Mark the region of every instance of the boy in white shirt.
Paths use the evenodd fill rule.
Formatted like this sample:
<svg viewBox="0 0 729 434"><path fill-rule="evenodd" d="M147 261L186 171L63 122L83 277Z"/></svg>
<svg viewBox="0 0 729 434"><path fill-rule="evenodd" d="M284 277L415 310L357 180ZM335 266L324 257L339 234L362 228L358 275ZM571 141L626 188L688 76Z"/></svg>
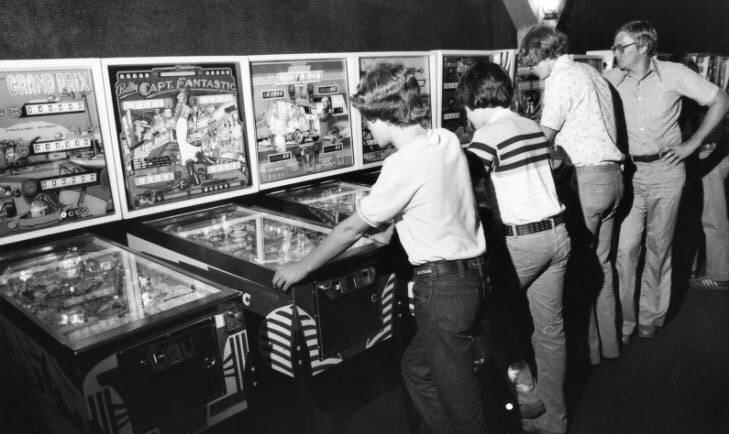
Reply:
<svg viewBox="0 0 729 434"><path fill-rule="evenodd" d="M476 320L484 290L483 255L486 247L484 231L477 212L466 159L456 135L444 129L428 129L429 104L420 91L414 71L401 65L379 64L361 80L351 102L366 120L376 142L381 145L393 144L398 150L385 159L377 182L372 186L370 194L358 201L356 213L335 227L327 239L301 261L285 265L278 269L273 280L274 285L285 290L346 249L368 229L394 221L402 244L414 269L414 291L417 332L403 356L402 369L405 384L418 411L433 433L486 433L480 388L472 370L471 341L468 331Z"/></svg>

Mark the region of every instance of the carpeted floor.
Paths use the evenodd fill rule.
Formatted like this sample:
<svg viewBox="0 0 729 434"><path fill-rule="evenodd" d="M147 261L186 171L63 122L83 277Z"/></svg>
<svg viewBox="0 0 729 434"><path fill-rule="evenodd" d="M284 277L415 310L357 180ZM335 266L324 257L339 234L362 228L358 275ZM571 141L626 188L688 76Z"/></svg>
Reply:
<svg viewBox="0 0 729 434"><path fill-rule="evenodd" d="M618 360L605 361L591 371L572 413L570 434L690 434L729 433L729 292L689 290L686 294L671 321L652 339L634 338Z"/></svg>

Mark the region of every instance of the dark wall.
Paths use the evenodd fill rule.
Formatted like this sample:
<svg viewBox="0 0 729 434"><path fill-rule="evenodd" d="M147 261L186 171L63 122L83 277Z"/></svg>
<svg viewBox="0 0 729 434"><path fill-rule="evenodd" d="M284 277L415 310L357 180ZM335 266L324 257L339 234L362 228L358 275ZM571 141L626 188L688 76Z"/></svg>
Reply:
<svg viewBox="0 0 729 434"><path fill-rule="evenodd" d="M2 0L0 7L0 59L71 57L90 57L252 54L302 52L511 48L516 46L515 30L501 0L129 0ZM606 48L611 45L614 30L629 19L643 18L651 21L658 27L661 51L708 51L729 55L729 0L568 0L560 26L570 37L574 52Z"/></svg>
<svg viewBox="0 0 729 434"><path fill-rule="evenodd" d="M198 55L232 55L351 51L512 48L516 46L515 31L501 0L164 0L2 0L0 7L0 59L35 58Z"/></svg>
<svg viewBox="0 0 729 434"><path fill-rule="evenodd" d="M612 43L615 29L627 21L638 19L647 19L656 26L659 36L659 51L667 52L688 51L704 51L729 55L729 0L567 0L567 5L562 17L559 27L568 34L574 52L581 52L591 49L607 49Z"/></svg>

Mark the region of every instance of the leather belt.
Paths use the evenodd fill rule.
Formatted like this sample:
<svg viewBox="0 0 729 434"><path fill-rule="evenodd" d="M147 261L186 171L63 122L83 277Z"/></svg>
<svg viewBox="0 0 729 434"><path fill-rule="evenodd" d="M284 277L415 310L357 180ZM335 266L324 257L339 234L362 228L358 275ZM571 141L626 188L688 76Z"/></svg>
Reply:
<svg viewBox="0 0 729 434"><path fill-rule="evenodd" d="M518 225L514 225L504 224L505 236L517 236L524 235L551 230L564 222L565 218L563 212L554 216L535 222Z"/></svg>
<svg viewBox="0 0 729 434"><path fill-rule="evenodd" d="M482 270L485 262L481 256L475 258L456 260L449 260L430 262L413 267L415 276L432 275L430 276L436 277L442 275L458 273L465 273L466 270Z"/></svg>
<svg viewBox="0 0 729 434"><path fill-rule="evenodd" d="M662 158L663 154L661 153L656 153L658 154L636 155L631 155L631 159L635 162L649 163L652 162L656 161Z"/></svg>

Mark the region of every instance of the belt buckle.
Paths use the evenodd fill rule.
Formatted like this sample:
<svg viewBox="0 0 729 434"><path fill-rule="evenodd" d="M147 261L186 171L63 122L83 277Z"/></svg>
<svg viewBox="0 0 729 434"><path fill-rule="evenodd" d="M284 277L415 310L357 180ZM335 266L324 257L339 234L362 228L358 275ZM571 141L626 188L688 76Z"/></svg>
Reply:
<svg viewBox="0 0 729 434"><path fill-rule="evenodd" d="M432 268L428 265L429 266L421 266L417 267L414 271L415 276L420 276L432 274L433 272Z"/></svg>
<svg viewBox="0 0 729 434"><path fill-rule="evenodd" d="M557 228L558 225L562 223L564 218L562 213L558 213L558 214L551 216L553 217L548 218L552 225L551 229L553 230Z"/></svg>
<svg viewBox="0 0 729 434"><path fill-rule="evenodd" d="M556 215L551 217L548 220L550 224L550 230L554 230L557 226L557 217Z"/></svg>

